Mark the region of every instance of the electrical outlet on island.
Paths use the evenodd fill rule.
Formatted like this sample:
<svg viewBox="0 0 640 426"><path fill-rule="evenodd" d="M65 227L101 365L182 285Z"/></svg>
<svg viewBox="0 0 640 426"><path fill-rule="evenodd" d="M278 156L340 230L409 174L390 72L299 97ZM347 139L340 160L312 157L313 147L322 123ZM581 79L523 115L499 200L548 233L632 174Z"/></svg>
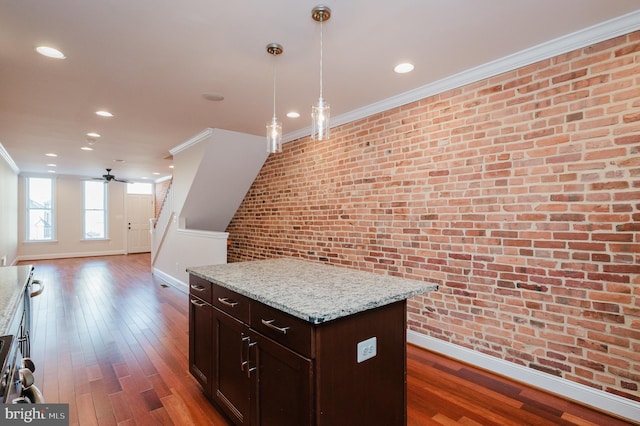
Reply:
<svg viewBox="0 0 640 426"><path fill-rule="evenodd" d="M373 337L366 340L362 341L357 344L357 363L360 363L376 356L377 352L377 337Z"/></svg>

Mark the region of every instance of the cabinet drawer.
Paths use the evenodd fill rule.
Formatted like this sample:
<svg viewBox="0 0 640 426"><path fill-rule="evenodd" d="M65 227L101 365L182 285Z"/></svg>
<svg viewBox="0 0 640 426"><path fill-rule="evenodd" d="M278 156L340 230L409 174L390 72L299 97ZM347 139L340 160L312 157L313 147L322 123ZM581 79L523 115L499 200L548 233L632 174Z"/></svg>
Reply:
<svg viewBox="0 0 640 426"><path fill-rule="evenodd" d="M195 296L209 303L212 303L212 284L208 281L194 275L189 275L189 294Z"/></svg>
<svg viewBox="0 0 640 426"><path fill-rule="evenodd" d="M249 325L250 317L250 299L238 293L215 284L212 285L212 304L216 307L243 322Z"/></svg>
<svg viewBox="0 0 640 426"><path fill-rule="evenodd" d="M258 302L253 301L251 311L251 328L308 358L315 358L315 351L314 325L308 322Z"/></svg>

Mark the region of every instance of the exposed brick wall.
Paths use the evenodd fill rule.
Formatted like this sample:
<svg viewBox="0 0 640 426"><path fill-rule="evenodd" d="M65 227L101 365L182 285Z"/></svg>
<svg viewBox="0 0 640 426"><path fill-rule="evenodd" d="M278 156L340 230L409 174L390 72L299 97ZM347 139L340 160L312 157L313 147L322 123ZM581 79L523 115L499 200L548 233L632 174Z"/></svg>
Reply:
<svg viewBox="0 0 640 426"><path fill-rule="evenodd" d="M409 300L408 319L412 330L640 402L640 59L640 33L635 32L332 129L331 141L313 142L306 138L285 144L283 154L271 155L230 224L229 262L287 255L439 283L441 291Z"/></svg>

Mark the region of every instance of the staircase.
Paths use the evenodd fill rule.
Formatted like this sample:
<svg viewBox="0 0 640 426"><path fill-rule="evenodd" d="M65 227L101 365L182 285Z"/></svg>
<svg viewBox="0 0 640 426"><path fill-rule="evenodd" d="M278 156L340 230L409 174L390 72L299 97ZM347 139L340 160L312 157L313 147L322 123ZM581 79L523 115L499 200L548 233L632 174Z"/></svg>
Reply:
<svg viewBox="0 0 640 426"><path fill-rule="evenodd" d="M152 243L151 262L154 274L171 284L188 289L188 275L185 270L187 266L194 266L221 263L226 263L227 234L225 230L262 167L268 155L265 148L264 138L220 129L207 129L170 151L174 159L173 178L158 216L152 228Z"/></svg>

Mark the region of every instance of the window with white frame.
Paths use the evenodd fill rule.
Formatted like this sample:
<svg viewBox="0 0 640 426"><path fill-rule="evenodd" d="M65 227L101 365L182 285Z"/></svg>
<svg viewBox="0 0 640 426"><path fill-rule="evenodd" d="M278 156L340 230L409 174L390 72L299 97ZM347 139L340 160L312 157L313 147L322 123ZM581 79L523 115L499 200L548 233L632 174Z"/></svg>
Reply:
<svg viewBox="0 0 640 426"><path fill-rule="evenodd" d="M106 223L107 212L106 207L107 185L100 181L84 181L84 195L83 199L84 205L84 239L105 239L107 234Z"/></svg>
<svg viewBox="0 0 640 426"><path fill-rule="evenodd" d="M132 194L149 195L153 194L153 183L148 183L135 182L131 183L127 183L127 194Z"/></svg>
<svg viewBox="0 0 640 426"><path fill-rule="evenodd" d="M26 180L27 206L27 220L26 229L27 233L26 237L27 241L51 241L55 239L54 230L53 179L47 178L28 177Z"/></svg>

